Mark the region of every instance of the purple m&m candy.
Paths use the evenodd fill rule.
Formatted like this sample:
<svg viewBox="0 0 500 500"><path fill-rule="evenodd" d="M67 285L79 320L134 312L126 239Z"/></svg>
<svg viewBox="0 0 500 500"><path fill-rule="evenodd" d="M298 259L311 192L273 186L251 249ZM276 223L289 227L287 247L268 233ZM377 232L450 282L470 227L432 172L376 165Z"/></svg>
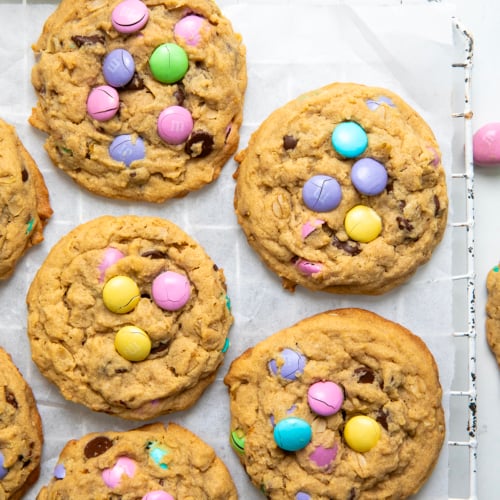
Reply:
<svg viewBox="0 0 500 500"><path fill-rule="evenodd" d="M380 105L385 104L386 104L391 107L395 107L395 105L392 100L388 97L384 96L379 96L379 97L372 99L368 99L366 102L367 106L370 110L375 111Z"/></svg>
<svg viewBox="0 0 500 500"><path fill-rule="evenodd" d="M155 303L162 309L170 311L175 311L183 307L189 299L190 295L190 284L188 280L184 275L171 271L165 271L155 278L152 284L152 296Z"/></svg>
<svg viewBox="0 0 500 500"><path fill-rule="evenodd" d="M302 194L303 200L307 207L318 212L326 212L332 210L338 206L342 198L342 193L341 188L337 180L327 175L315 175L306 182L303 187Z"/></svg>
<svg viewBox="0 0 500 500"><path fill-rule="evenodd" d="M343 404L344 396L342 388L333 382L327 381L321 381L311 385L308 390L308 404L313 412L321 416L329 416L338 412Z"/></svg>
<svg viewBox="0 0 500 500"><path fill-rule="evenodd" d="M373 159L369 158L362 158L353 165L351 171L351 180L355 188L362 194L372 196L377 195L384 191L387 185L388 177L387 171L384 165Z"/></svg>
<svg viewBox="0 0 500 500"><path fill-rule="evenodd" d="M122 87L128 84L133 77L135 70L135 63L131 54L126 49L115 49L106 56L103 62L103 74L105 79L108 84L114 87Z"/></svg>
<svg viewBox="0 0 500 500"><path fill-rule="evenodd" d="M134 140L131 135L125 134L116 137L112 142L109 148L110 157L117 161L124 162L128 168L133 161L143 159L145 156L145 147L144 142L139 136Z"/></svg>
<svg viewBox="0 0 500 500"><path fill-rule="evenodd" d="M331 139L333 148L341 155L346 158L353 158L363 153L366 149L368 145L368 138L366 132L357 122L347 121L336 126L332 134L332 138Z"/></svg>
<svg viewBox="0 0 500 500"><path fill-rule="evenodd" d="M2 479L7 475L8 471L8 469L4 467L5 458L2 452L0 452L0 479Z"/></svg>
<svg viewBox="0 0 500 500"><path fill-rule="evenodd" d="M53 472L54 478L59 480L64 479L66 475L66 471L65 466L61 463L60 463L56 465Z"/></svg>
<svg viewBox="0 0 500 500"><path fill-rule="evenodd" d="M87 99L87 111L90 117L99 121L105 121L109 120L115 116L119 108L119 96L117 92L113 87L105 85L106 86L99 86L92 89Z"/></svg>
<svg viewBox="0 0 500 500"><path fill-rule="evenodd" d="M295 497L295 500L311 500L311 496L308 494L304 492L298 492Z"/></svg>
<svg viewBox="0 0 500 500"><path fill-rule="evenodd" d="M187 45L194 46L198 45L201 41L201 37L200 33L202 28L206 23L205 19L197 15L192 15L192 14L183 18L175 25L174 30L174 34L177 39L182 39Z"/></svg>
<svg viewBox="0 0 500 500"><path fill-rule="evenodd" d="M272 359L268 364L270 371L275 375L280 374L284 378L288 380L296 380L298 374L302 374L304 370L307 359L303 354L289 348L284 348L279 354L283 362L280 367L275 359Z"/></svg>
<svg viewBox="0 0 500 500"><path fill-rule="evenodd" d="M111 21L114 28L121 33L132 33L143 28L149 19L149 11L146 5L141 0L125 0L114 8L111 17Z"/></svg>
<svg viewBox="0 0 500 500"><path fill-rule="evenodd" d="M157 126L158 134L163 140L169 144L176 145L180 144L187 140L193 129L193 120L191 114L187 109L180 106L170 106L162 111L158 119Z"/></svg>

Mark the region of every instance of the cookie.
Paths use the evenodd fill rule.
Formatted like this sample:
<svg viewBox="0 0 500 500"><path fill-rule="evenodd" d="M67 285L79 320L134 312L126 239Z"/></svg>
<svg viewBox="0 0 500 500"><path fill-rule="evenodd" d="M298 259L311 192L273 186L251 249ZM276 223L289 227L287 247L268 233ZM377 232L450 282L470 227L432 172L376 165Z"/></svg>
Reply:
<svg viewBox="0 0 500 500"><path fill-rule="evenodd" d="M18 261L28 248L43 241L43 230L52 213L48 192L42 175L33 159L23 145L16 132L15 128L0 119L0 140L2 144L2 154L0 158L0 202L2 206L0 225L0 281L11 276Z"/></svg>
<svg viewBox="0 0 500 500"><path fill-rule="evenodd" d="M271 499L308 500L342 500L396 498L401 499L416 493L431 473L440 453L445 433L444 417L441 402L442 393L436 363L423 341L400 325L362 309L340 309L326 312L306 319L269 337L244 353L233 362L225 378L229 390L231 417L231 442L252 481Z"/></svg>
<svg viewBox="0 0 500 500"><path fill-rule="evenodd" d="M30 388L8 354L0 348L0 447L0 498L5 499L20 499L24 494L38 479L40 472L40 464L43 441L42 425L33 394Z"/></svg>
<svg viewBox="0 0 500 500"><path fill-rule="evenodd" d="M37 499L41 500L57 498L111 498L153 500L193 499L228 500L238 499L236 489L225 465L217 456L212 448L191 432L171 422L166 426L160 423L155 423L125 432L116 432L92 433L78 440L69 441L61 452L50 483L39 491Z"/></svg>
<svg viewBox="0 0 500 500"><path fill-rule="evenodd" d="M388 90L351 83L335 83L301 96L272 113L251 137L247 148L237 154L236 159L240 164L236 174L237 181L234 204L238 220L250 244L266 265L282 279L284 287L293 290L297 284L310 289L336 293L379 294L386 292L407 280L419 266L429 260L446 227L448 202L445 178L439 148L429 127L417 113L399 97Z"/></svg>
<svg viewBox="0 0 500 500"><path fill-rule="evenodd" d="M63 0L46 22L41 36L33 48L38 59L31 74L38 99L29 123L48 134L45 147L54 164L86 189L106 197L157 202L184 195L215 180L237 147L246 85L245 50L239 35L235 34L230 23L212 0L131 0L103 2L79 2Z"/></svg>
<svg viewBox="0 0 500 500"><path fill-rule="evenodd" d="M103 216L75 228L55 245L37 273L28 291L28 332L33 359L43 375L57 385L65 398L85 405L93 410L112 414L129 419L149 419L162 414L185 409L193 404L214 379L228 346L228 332L232 322L223 271L217 267L198 244L173 223L154 217L125 216L119 217Z"/></svg>
<svg viewBox="0 0 500 500"><path fill-rule="evenodd" d="M500 278L499 267L495 265L489 272L487 276L486 287L487 285L487 293L486 314L487 312L486 327L487 341L491 350L495 356L500 367Z"/></svg>

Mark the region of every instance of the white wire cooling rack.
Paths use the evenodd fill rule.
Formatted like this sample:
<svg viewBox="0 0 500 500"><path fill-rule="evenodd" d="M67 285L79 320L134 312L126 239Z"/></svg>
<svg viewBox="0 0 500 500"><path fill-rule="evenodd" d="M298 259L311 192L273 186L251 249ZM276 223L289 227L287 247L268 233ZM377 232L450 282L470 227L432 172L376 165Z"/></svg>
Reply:
<svg viewBox="0 0 500 500"><path fill-rule="evenodd" d="M462 267L465 271L455 273L453 278L456 291L455 314L458 327L454 333L457 350L457 370L452 391L450 405L452 414L463 426L456 440L452 432L448 441L450 456L450 476L449 487L450 499L464 498L477 499L477 423L476 414L477 404L476 381L476 299L475 295L476 277L474 261L475 253L474 222L474 177L472 147L471 77L473 57L473 37L457 18L453 18L453 25L458 43L463 45L461 52L463 59L452 65L463 77L462 111L451 114L459 120L461 130L456 131L463 145L460 152L453 158L462 157L463 161L457 161L452 173L453 191L463 197L457 204L455 219L452 223L456 236L456 243L463 248L458 250L465 254L464 261L456 263L456 267Z"/></svg>

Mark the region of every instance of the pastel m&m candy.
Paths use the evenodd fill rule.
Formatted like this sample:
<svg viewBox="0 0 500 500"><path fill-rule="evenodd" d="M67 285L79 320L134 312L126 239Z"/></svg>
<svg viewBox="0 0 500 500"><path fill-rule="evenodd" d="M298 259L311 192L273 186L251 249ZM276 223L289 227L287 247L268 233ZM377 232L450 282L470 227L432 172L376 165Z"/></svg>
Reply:
<svg viewBox="0 0 500 500"><path fill-rule="evenodd" d="M113 87L106 85L93 88L88 95L86 106L87 106L87 112L91 118L100 121L107 121L114 117L118 111L120 105L118 92Z"/></svg>
<svg viewBox="0 0 500 500"><path fill-rule="evenodd" d="M149 60L149 65L154 78L160 82L169 84L174 83L182 79L188 70L189 64L188 57L183 48L176 44L172 43L164 43L155 49Z"/></svg>
<svg viewBox="0 0 500 500"><path fill-rule="evenodd" d="M344 438L349 447L355 451L363 453L372 449L378 442L381 436L381 430L380 426L373 418L362 415L357 415L347 421L344 430Z"/></svg>
<svg viewBox="0 0 500 500"><path fill-rule="evenodd" d="M341 387L333 382L329 381L321 381L311 385L308 390L308 403L312 411L321 416L329 416L338 412L343 404L344 398L343 391Z"/></svg>
<svg viewBox="0 0 500 500"><path fill-rule="evenodd" d="M140 160L145 157L145 146L144 141L139 137L134 139L131 135L126 134L115 137L109 147L110 156L115 160L120 162L124 162L127 167L129 167L133 161Z"/></svg>
<svg viewBox="0 0 500 500"><path fill-rule="evenodd" d="M155 303L162 309L170 311L175 311L183 307L189 299L190 295L190 285L189 281L184 275L171 271L167 271L162 273L153 280L152 287L152 296Z"/></svg>
<svg viewBox="0 0 500 500"><path fill-rule="evenodd" d="M341 155L346 158L353 158L363 153L366 149L368 145L368 137L364 129L360 125L355 122L347 121L336 126L332 134L331 142L334 149Z"/></svg>
<svg viewBox="0 0 500 500"><path fill-rule="evenodd" d="M163 140L169 144L176 145L180 144L186 141L193 129L193 120L190 112L186 108L179 106L170 106L162 111L159 116L157 124L157 128L158 134Z"/></svg>
<svg viewBox="0 0 500 500"><path fill-rule="evenodd" d="M280 421L275 427L273 432L273 436L276 443L280 448L286 451L297 451L306 447L312 439L312 428L308 422L298 417L289 417Z"/></svg>
<svg viewBox="0 0 500 500"><path fill-rule="evenodd" d="M125 475L131 478L135 475L137 465L135 461L127 457L119 457L115 465L111 468L104 469L102 473L102 478L106 485L110 488L115 488L121 483L122 477Z"/></svg>
<svg viewBox="0 0 500 500"><path fill-rule="evenodd" d="M102 69L105 80L110 85L114 87L121 87L127 85L133 77L135 70L135 63L133 57L127 50L118 48L112 51L104 58Z"/></svg>
<svg viewBox="0 0 500 500"><path fill-rule="evenodd" d="M500 166L500 123L494 121L483 126L476 131L473 136L473 159L475 164L479 166Z"/></svg>
<svg viewBox="0 0 500 500"><path fill-rule="evenodd" d="M141 29L145 26L149 18L149 11L146 5L141 0L124 0L113 9L111 16L111 21L114 28L121 33L132 33Z"/></svg>
<svg viewBox="0 0 500 500"><path fill-rule="evenodd" d="M382 221L380 217L372 208L362 205L357 205L347 212L344 222L346 232L351 239L363 243L367 243L378 237L382 229Z"/></svg>
<svg viewBox="0 0 500 500"><path fill-rule="evenodd" d="M371 158L362 158L354 163L351 169L351 180L355 188L361 193L365 195L372 196L377 195L383 192L387 185L388 177L387 171L384 165L377 161Z"/></svg>
<svg viewBox="0 0 500 500"><path fill-rule="evenodd" d="M0 452L0 479L2 479L7 475L8 471L8 469L4 467L5 458L2 452Z"/></svg>
<svg viewBox="0 0 500 500"><path fill-rule="evenodd" d="M132 325L128 325L121 328L116 334L114 343L116 351L126 360L135 362L142 361L148 357L151 351L151 341L146 333L141 329Z"/></svg>
<svg viewBox="0 0 500 500"><path fill-rule="evenodd" d="M235 429L237 430L232 431L230 438L230 443L233 448L238 454L242 455L244 454L245 442L245 436L244 432L240 429Z"/></svg>
<svg viewBox="0 0 500 500"><path fill-rule="evenodd" d="M103 282L105 273L108 268L124 257L124 255L121 251L113 247L109 247L104 250L104 254L101 262L98 267L100 273L99 282Z"/></svg>
<svg viewBox="0 0 500 500"><path fill-rule="evenodd" d="M295 262L295 267L302 273L306 275L310 275L315 274L321 272L323 268L323 264L311 262L303 259L300 259Z"/></svg>
<svg viewBox="0 0 500 500"><path fill-rule="evenodd" d="M203 17L196 15L191 14L183 18L177 22L174 28L174 34L177 39L182 39L186 44L191 46L195 46L199 44L201 40L200 34L202 27L206 25L206 21Z"/></svg>
<svg viewBox="0 0 500 500"><path fill-rule="evenodd" d="M144 497L143 495L142 500L175 500L173 496L168 493L161 490L158 490L147 493Z"/></svg>
<svg viewBox="0 0 500 500"><path fill-rule="evenodd" d="M318 212L326 212L332 210L338 206L342 198L342 194L340 186L337 180L327 175L315 175L304 184L302 191L303 200L307 207Z"/></svg>
<svg viewBox="0 0 500 500"><path fill-rule="evenodd" d="M102 294L105 306L113 313L124 314L133 310L137 305L140 299L140 291L136 283L130 278L126 276L116 276L112 278L104 285Z"/></svg>
<svg viewBox="0 0 500 500"><path fill-rule="evenodd" d="M279 354L281 363L279 363L274 359L268 362L268 367L273 375L281 375L282 378L289 380L296 380L298 375L303 373L307 360L305 356L299 352L289 348L284 348Z"/></svg>

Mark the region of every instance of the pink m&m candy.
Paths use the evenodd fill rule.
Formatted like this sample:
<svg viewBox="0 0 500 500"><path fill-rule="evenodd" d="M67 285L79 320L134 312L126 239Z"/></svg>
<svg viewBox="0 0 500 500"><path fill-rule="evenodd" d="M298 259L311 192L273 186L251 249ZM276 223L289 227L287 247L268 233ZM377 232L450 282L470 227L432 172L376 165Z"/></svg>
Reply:
<svg viewBox="0 0 500 500"><path fill-rule="evenodd" d="M202 28L206 23L205 19L197 15L188 15L180 20L174 27L174 34L176 38L181 38L187 45L194 46L198 45L200 43L201 39L200 33Z"/></svg>
<svg viewBox="0 0 500 500"><path fill-rule="evenodd" d="M479 166L500 166L500 123L490 123L485 125L476 131L473 136L473 159L475 164Z"/></svg>
<svg viewBox="0 0 500 500"><path fill-rule="evenodd" d="M295 262L295 265L300 272L306 275L310 275L321 272L323 268L322 264L318 263L311 262L303 259L300 259Z"/></svg>
<svg viewBox="0 0 500 500"><path fill-rule="evenodd" d="M144 497L143 495L142 500L175 500L174 497L167 493L163 491L159 490L155 491L154 491L147 493Z"/></svg>
<svg viewBox="0 0 500 500"><path fill-rule="evenodd" d="M127 457L120 457L117 461L114 467L103 470L102 475L103 480L109 488L113 488L117 487L120 483L123 475L127 475L129 478L134 477L137 466L135 461Z"/></svg>
<svg viewBox="0 0 500 500"><path fill-rule="evenodd" d="M149 19L149 11L146 5L141 0L125 0L114 8L111 17L111 21L114 28L121 33L132 33L143 28Z"/></svg>
<svg viewBox="0 0 500 500"><path fill-rule="evenodd" d="M180 144L187 140L193 129L193 120L191 114L187 109L180 106L171 106L161 111L157 124L157 130L160 137L169 144L176 145Z"/></svg>
<svg viewBox="0 0 500 500"><path fill-rule="evenodd" d="M308 390L308 403L312 411L321 416L329 416L334 414L340 410L344 400L343 389L338 385L329 381L321 381L311 385Z"/></svg>
<svg viewBox="0 0 500 500"><path fill-rule="evenodd" d="M87 99L87 113L94 119L100 121L105 121L109 120L115 116L119 108L119 96L117 91L113 87L106 85L102 86L99 86L92 89Z"/></svg>
<svg viewBox="0 0 500 500"><path fill-rule="evenodd" d="M175 311L183 307L189 299L190 295L190 284L188 280L184 275L171 271L166 271L155 278L152 284L152 296L155 303L162 309L170 311Z"/></svg>
<svg viewBox="0 0 500 500"><path fill-rule="evenodd" d="M104 279L104 276L107 269L112 265L116 263L116 262L124 257L123 253L117 249L112 247L108 247L104 252L103 258L98 268L100 272L100 276L99 280L101 283Z"/></svg>

